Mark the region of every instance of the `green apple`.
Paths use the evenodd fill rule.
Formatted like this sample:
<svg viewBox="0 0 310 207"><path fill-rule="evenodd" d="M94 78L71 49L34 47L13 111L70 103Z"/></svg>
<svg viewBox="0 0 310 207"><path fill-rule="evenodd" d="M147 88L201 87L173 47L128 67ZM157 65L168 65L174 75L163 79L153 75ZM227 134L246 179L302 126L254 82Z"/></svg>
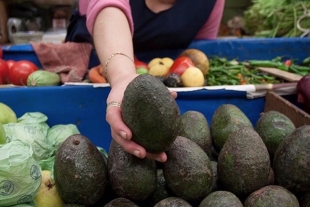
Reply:
<svg viewBox="0 0 310 207"><path fill-rule="evenodd" d="M41 174L42 178L42 181L37 194L34 199L34 201L36 205L36 207L60 207L64 205L65 203L63 199L60 196L57 190L55 183L52 178L51 175L51 171L47 170L42 170Z"/></svg>
<svg viewBox="0 0 310 207"><path fill-rule="evenodd" d="M3 126L2 125L0 121L0 144L5 144L6 142L6 133Z"/></svg>
<svg viewBox="0 0 310 207"><path fill-rule="evenodd" d="M145 74L149 73L148 69L144 67L140 67L136 69L136 73L139 74Z"/></svg>
<svg viewBox="0 0 310 207"><path fill-rule="evenodd" d="M16 123L17 121L17 117L14 111L9 106L5 104L0 102L0 123L4 124L11 123Z"/></svg>

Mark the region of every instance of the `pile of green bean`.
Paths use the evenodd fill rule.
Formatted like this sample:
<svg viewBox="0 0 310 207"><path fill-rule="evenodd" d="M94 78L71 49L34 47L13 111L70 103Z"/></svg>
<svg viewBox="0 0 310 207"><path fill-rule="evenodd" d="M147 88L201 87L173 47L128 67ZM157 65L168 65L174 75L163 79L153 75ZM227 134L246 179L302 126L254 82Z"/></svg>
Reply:
<svg viewBox="0 0 310 207"><path fill-rule="evenodd" d="M303 60L300 64L296 64L293 60L282 60L282 57L276 57L270 60L250 60L242 62L234 60L229 60L225 58L216 57L210 58L210 67L209 72L206 76L206 82L208 86L225 85L232 85L255 84L273 84L286 82L274 76L260 71L257 67L266 67L275 68L303 76L310 74L310 56Z"/></svg>

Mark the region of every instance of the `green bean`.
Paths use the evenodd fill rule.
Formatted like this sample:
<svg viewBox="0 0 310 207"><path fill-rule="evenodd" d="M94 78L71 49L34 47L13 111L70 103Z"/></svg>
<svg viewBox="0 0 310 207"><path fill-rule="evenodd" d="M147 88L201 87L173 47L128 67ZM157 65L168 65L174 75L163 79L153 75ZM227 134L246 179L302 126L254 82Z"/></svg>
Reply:
<svg viewBox="0 0 310 207"><path fill-rule="evenodd" d="M301 62L305 65L309 65L310 67L310 56L306 58Z"/></svg>
<svg viewBox="0 0 310 207"><path fill-rule="evenodd" d="M280 62L273 61L261 60L251 60L247 62L251 65L249 66L264 67L272 67L287 71L288 69L288 65L287 67L284 63Z"/></svg>
<svg viewBox="0 0 310 207"><path fill-rule="evenodd" d="M305 71L310 72L310 67L297 65L294 64L290 66L290 69L293 68L299 71Z"/></svg>

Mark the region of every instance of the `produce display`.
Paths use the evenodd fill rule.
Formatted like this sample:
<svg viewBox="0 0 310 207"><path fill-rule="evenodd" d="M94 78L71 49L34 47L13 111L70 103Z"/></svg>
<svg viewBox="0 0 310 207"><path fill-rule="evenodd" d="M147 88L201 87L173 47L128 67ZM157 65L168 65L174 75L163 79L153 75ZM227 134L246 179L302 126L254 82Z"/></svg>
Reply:
<svg viewBox="0 0 310 207"><path fill-rule="evenodd" d="M293 81L297 81L284 78L271 72L274 69L304 77L310 73L310 56L303 60L299 61L282 57L275 57L269 60L257 60L253 59L244 61L239 61L235 59L228 59L224 57L220 57L216 56L208 57L205 53L198 49L185 49L174 59L167 57L155 57L148 62L140 61L135 55L134 62L137 74L149 74L157 78L163 82L165 86L172 88L177 87L193 87L252 84L256 85L263 84L278 84ZM31 87L38 86L55 86L64 84L59 73L46 71L38 67L28 60L21 60L17 61L0 59L0 68L1 84L10 84L18 86L27 86ZM104 75L102 64L88 70L82 82L104 84L109 82Z"/></svg>
<svg viewBox="0 0 310 207"><path fill-rule="evenodd" d="M213 112L211 123L198 111L187 111L181 114L177 104L164 83L150 74L141 74L130 83L124 93L123 116L133 134L133 139L141 144L150 152L165 151L168 159L163 164L147 158L141 159L129 154L112 139L107 152L99 146L95 146L90 139L81 134L74 124L49 126L46 122L48 117L39 112L29 112L17 118L13 110L5 104L0 105L0 138L6 137L0 145L1 155L5 152L9 156L0 156L0 190L0 206L51 207L79 206L84 207L129 205L145 207L176 206L202 207L209 206L239 206L256 207L262 201L265 206L292 206L309 205L307 197L310 189L309 166L310 141L309 143L310 125L305 125L298 128L283 114L273 111L263 113L256 123L252 124L242 110L235 105L227 103L220 106Z"/></svg>

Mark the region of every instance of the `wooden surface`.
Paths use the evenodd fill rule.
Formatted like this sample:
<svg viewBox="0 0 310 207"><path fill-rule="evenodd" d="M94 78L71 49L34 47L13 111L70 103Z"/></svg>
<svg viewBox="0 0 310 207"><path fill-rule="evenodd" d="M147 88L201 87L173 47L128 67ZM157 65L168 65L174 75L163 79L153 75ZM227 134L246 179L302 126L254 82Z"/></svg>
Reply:
<svg viewBox="0 0 310 207"><path fill-rule="evenodd" d="M261 67L257 67L260 71L265 72L269 74L273 75L282 79L285 80L292 82L296 82L300 80L302 77L302 76L285 71L275 68Z"/></svg>
<svg viewBox="0 0 310 207"><path fill-rule="evenodd" d="M310 124L310 115L282 97L273 92L268 92L266 96L266 101L264 110L265 112L273 110L282 113L288 117L294 123L296 128L306 125Z"/></svg>

